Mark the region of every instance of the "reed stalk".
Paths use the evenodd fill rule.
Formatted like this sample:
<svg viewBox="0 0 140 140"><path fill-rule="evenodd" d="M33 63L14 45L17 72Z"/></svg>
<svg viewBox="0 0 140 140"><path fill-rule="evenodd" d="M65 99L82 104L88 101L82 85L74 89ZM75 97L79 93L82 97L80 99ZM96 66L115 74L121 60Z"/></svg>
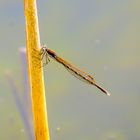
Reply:
<svg viewBox="0 0 140 140"><path fill-rule="evenodd" d="M48 122L46 108L45 92L44 87L44 81L43 74L40 57L39 53L38 53L40 49L40 42L39 31L38 22L37 11L36 0L24 0L24 10L26 26L26 50L27 54L28 72L29 80L31 92L32 104L33 118L34 122L34 126L35 136L36 140L50 140L49 135Z"/></svg>

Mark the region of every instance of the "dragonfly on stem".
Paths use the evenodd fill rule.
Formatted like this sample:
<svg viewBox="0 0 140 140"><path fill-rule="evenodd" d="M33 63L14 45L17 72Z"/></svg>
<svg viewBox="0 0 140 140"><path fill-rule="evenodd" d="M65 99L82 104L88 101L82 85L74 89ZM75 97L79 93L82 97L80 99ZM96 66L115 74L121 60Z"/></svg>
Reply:
<svg viewBox="0 0 140 140"><path fill-rule="evenodd" d="M46 64L50 61L49 58L50 57L55 60L59 63L63 65L67 70L77 78L91 85L93 85L97 87L99 89L104 93L109 96L110 96L110 93L106 90L97 84L94 78L83 71L77 68L73 65L66 61L60 57L53 51L45 46L44 45L41 49L41 59L43 59L45 57L46 62L44 63Z"/></svg>

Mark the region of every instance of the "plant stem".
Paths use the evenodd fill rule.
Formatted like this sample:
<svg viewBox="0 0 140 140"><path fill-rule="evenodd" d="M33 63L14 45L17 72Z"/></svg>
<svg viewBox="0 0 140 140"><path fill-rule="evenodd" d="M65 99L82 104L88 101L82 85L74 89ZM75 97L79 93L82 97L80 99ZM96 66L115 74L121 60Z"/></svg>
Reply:
<svg viewBox="0 0 140 140"><path fill-rule="evenodd" d="M26 47L28 67L28 72L30 85L32 102L32 109L33 113L34 125L35 136L36 140L49 140L49 133L46 108L45 96L44 83L43 73L41 64L39 52L40 48L40 41L38 24L37 9L36 4L36 0L24 0L24 9L26 25Z"/></svg>

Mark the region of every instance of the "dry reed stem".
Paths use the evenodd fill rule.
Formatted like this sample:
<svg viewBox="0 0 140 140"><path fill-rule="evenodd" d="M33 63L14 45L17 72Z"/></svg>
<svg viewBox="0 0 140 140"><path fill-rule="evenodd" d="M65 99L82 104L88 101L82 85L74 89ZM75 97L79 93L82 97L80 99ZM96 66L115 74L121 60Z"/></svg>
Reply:
<svg viewBox="0 0 140 140"><path fill-rule="evenodd" d="M38 24L37 11L36 4L36 0L24 0L24 8L26 27L26 36L27 56L28 68L29 80L31 89L32 107L34 123L34 127L35 135L36 140L49 140L49 133L46 108L45 96L44 83L43 73L40 59L36 59L36 57L34 57L35 53L34 55L35 50L37 51L36 55L40 58L39 52L40 42Z"/></svg>

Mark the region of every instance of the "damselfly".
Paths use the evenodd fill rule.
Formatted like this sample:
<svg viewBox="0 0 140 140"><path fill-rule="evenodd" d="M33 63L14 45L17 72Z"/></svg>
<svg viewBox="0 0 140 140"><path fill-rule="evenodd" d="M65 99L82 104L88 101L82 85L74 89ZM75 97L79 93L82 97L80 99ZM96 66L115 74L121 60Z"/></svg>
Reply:
<svg viewBox="0 0 140 140"><path fill-rule="evenodd" d="M61 64L72 74L77 78L91 85L93 85L97 87L99 89L104 93L109 96L110 96L110 93L106 90L97 84L94 78L83 71L77 68L71 64L60 57L53 51L45 46L44 45L41 49L42 60L45 56L46 62L47 64L49 60L48 56L55 60Z"/></svg>

